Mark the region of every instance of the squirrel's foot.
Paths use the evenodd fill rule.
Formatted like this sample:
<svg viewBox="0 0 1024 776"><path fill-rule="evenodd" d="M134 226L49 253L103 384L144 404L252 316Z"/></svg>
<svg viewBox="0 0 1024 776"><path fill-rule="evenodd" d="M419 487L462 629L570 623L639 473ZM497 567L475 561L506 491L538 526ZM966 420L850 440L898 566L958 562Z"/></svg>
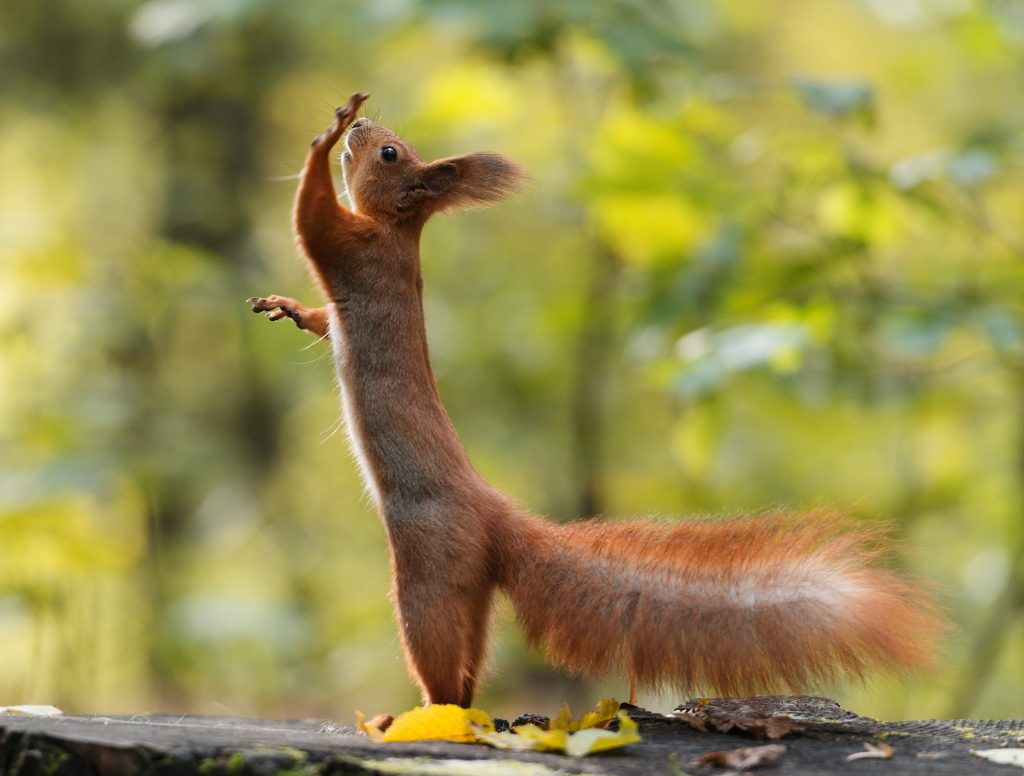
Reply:
<svg viewBox="0 0 1024 776"><path fill-rule="evenodd" d="M272 321L280 320L286 317L291 319L299 329L307 330L321 337L327 336L327 324L326 313L323 308L311 309L294 299L277 295L271 295L267 297L251 297L247 301L252 307L254 313L265 312L268 319Z"/></svg>
<svg viewBox="0 0 1024 776"><path fill-rule="evenodd" d="M355 119L361 105L370 97L370 93L358 92L352 95L345 106L336 108L334 122L321 134L312 141L312 147L329 151L338 141L344 132Z"/></svg>

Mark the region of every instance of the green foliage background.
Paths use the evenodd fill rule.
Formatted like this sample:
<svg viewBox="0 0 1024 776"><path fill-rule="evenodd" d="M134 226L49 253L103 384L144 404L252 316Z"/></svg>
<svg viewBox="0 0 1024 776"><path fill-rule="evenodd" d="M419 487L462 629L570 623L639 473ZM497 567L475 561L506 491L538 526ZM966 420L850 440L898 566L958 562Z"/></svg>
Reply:
<svg viewBox="0 0 1024 776"><path fill-rule="evenodd" d="M487 148L515 155L535 177L529 192L497 208L449 217L428 227L424 248L430 340L442 393L472 455L486 475L530 508L552 516L735 513L775 507L836 508L893 525L906 550L896 561L930 582L955 624L936 675L820 689L860 712L882 717L1023 715L1024 673L1024 7L1014 0L722 0L274 2L267 0L17 0L0 5L0 411L0 704L34 702L93 712L183 711L350 718L352 709L399 711L415 703L391 622L385 540L346 450L328 349L287 325L251 315L244 297L274 292L317 300L289 233L290 201L307 144L352 90L372 90L368 112L410 140L427 158ZM592 703L598 692L626 694L621 677L595 685L556 674L523 645L507 611L501 615L482 707L505 714ZM648 706L670 708L682 695L643 696Z"/></svg>

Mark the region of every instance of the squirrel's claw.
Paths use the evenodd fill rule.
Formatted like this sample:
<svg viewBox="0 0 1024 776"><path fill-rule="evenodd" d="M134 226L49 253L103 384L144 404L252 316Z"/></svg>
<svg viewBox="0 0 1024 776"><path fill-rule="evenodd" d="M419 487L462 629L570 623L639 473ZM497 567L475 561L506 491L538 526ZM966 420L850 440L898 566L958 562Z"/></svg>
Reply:
<svg viewBox="0 0 1024 776"><path fill-rule="evenodd" d="M266 298L258 297L250 297L247 301L251 306L254 313L266 312L269 319L275 321L287 316L296 319L306 308L296 300L275 295Z"/></svg>
<svg viewBox="0 0 1024 776"><path fill-rule="evenodd" d="M335 113L337 119L349 123L351 123L362 104L366 102L371 95L367 92L357 92L352 95L345 106L336 108Z"/></svg>
<svg viewBox="0 0 1024 776"><path fill-rule="evenodd" d="M272 295L268 297L250 297L247 301L252 307L253 313L266 313L266 317L271 321L277 321L287 317L293 321L299 329L308 331L321 338L326 338L328 334L328 318L324 308L308 308L300 302L294 299L277 295Z"/></svg>
<svg viewBox="0 0 1024 776"><path fill-rule="evenodd" d="M345 106L335 108L335 120L328 129L312 141L312 146L318 148L324 148L328 149L334 145L348 127L354 120L361 105L370 97L370 93L364 92L357 92L352 95Z"/></svg>

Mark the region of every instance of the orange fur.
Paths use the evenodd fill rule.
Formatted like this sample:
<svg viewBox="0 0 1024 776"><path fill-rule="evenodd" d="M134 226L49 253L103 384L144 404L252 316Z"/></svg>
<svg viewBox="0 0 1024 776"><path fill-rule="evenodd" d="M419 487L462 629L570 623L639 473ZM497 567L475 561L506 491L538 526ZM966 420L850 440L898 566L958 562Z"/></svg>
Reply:
<svg viewBox="0 0 1024 776"><path fill-rule="evenodd" d="M553 663L580 673L624 672L642 684L731 693L786 688L796 690L842 675L860 675L869 668L902 669L927 664L939 621L921 593L905 579L876 565L871 532L842 530L837 517L772 515L746 520L670 524L588 521L558 526L522 512L486 482L470 462L440 400L430 365L423 318L419 239L424 222L434 213L497 199L517 186L524 175L515 163L497 154L474 154L426 163L393 132L354 115L368 95L355 95L310 150L295 201L293 229L329 304L313 311L286 297L252 299L253 307L331 339L352 448L388 533L394 582L392 594L406 661L427 702L471 704L480 673L495 590L508 594L531 641L544 647ZM341 208L331 181L328 153L351 123L342 164L353 209Z"/></svg>

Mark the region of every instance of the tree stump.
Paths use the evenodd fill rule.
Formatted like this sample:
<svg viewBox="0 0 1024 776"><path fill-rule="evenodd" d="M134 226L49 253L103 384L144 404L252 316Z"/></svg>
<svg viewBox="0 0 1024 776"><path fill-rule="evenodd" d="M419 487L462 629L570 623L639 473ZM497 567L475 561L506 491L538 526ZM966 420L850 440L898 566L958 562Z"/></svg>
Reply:
<svg viewBox="0 0 1024 776"><path fill-rule="evenodd" d="M832 700L808 696L765 696L756 698L695 700L681 706L720 720L755 715L764 720L786 714L795 721L795 729L776 742L759 741L736 729L726 733L697 730L684 720L630 707L630 716L638 721L643 741L620 750L578 759L559 755L502 751L484 746L438 742L375 744L350 728L319 720L280 721L198 716L0 716L0 773L10 776L192 776L330 776L334 774L577 774L667 775L724 773L729 769L693 763L703 753L774 743L785 745L785 751L764 769L773 774L960 774L1013 773L1011 769L977 757L970 751L1024 746L1024 720L879 722L844 710ZM891 759L846 760L848 755L866 751L865 743L893 748Z"/></svg>

